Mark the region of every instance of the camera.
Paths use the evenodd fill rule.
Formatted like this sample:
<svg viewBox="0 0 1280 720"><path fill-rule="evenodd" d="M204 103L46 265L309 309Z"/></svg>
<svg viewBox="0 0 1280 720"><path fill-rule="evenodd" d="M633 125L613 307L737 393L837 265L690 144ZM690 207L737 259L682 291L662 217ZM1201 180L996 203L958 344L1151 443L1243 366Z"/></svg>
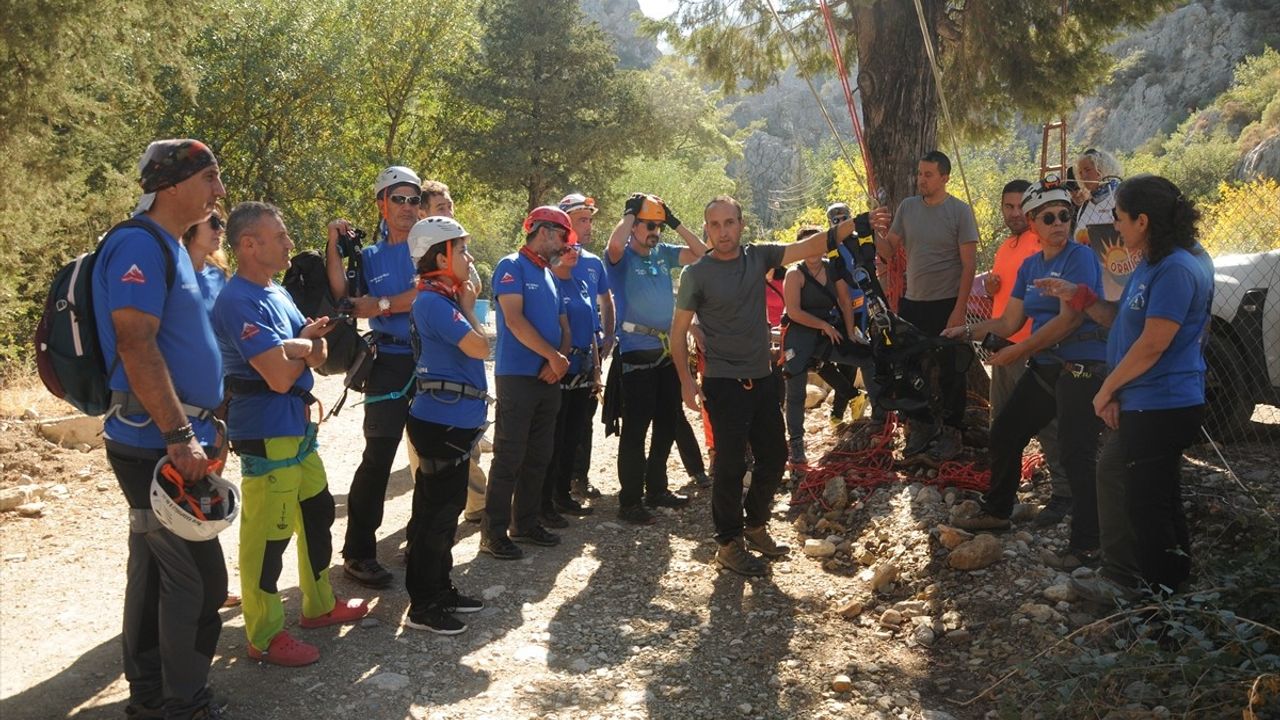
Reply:
<svg viewBox="0 0 1280 720"><path fill-rule="evenodd" d="M357 228L353 228L346 233L339 233L337 240L337 248L339 255L343 258L350 258L359 254L362 242L367 234L362 230Z"/></svg>

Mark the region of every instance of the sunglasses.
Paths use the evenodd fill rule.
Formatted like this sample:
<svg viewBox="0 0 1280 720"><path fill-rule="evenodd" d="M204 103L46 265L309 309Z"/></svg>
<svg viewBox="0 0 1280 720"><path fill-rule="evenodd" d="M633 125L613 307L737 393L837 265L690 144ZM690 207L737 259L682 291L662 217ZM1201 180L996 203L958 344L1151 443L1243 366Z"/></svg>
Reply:
<svg viewBox="0 0 1280 720"><path fill-rule="evenodd" d="M1070 211L1063 209L1056 213L1048 212L1043 213L1037 216L1045 225L1052 226L1059 222L1066 224L1070 223L1072 215Z"/></svg>
<svg viewBox="0 0 1280 720"><path fill-rule="evenodd" d="M389 200L396 205L403 205L407 203L412 206L417 206L421 204L423 198L419 195L393 195L395 194L389 196Z"/></svg>
<svg viewBox="0 0 1280 720"><path fill-rule="evenodd" d="M216 214L212 214L209 219L209 224L211 229L216 232L222 230L225 226L223 220Z"/></svg>
<svg viewBox="0 0 1280 720"><path fill-rule="evenodd" d="M653 231L660 231L663 227L663 223L659 222L649 221L645 221L644 224L648 230Z"/></svg>

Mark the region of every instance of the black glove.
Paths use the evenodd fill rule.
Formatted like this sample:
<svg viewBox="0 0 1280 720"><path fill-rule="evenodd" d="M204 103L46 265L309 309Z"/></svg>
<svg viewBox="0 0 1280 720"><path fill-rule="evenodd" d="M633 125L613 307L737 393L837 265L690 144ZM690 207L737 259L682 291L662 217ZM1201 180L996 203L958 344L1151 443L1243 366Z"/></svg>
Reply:
<svg viewBox="0 0 1280 720"><path fill-rule="evenodd" d="M673 230L677 229L681 223L670 208L665 201L662 204L665 217L664 223Z"/></svg>
<svg viewBox="0 0 1280 720"><path fill-rule="evenodd" d="M855 234L861 238L870 237L874 234L870 221L870 214L865 212L854 217Z"/></svg>
<svg viewBox="0 0 1280 720"><path fill-rule="evenodd" d="M641 193L633 193L627 200L624 206L624 216L629 215L633 218L637 216L646 198L645 194Z"/></svg>

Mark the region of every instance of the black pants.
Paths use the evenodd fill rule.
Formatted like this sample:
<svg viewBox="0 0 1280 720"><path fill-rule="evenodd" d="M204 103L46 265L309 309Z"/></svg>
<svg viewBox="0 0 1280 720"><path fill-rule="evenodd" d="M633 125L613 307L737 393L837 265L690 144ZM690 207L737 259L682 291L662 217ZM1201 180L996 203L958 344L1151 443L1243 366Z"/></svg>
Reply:
<svg viewBox="0 0 1280 720"><path fill-rule="evenodd" d="M561 403L555 421L554 448L542 489L542 506L544 510L553 510L553 499L569 498L574 470L581 446L585 443L596 402L590 386L560 391Z"/></svg>
<svg viewBox="0 0 1280 720"><path fill-rule="evenodd" d="M179 537L161 525L150 506L149 493L155 465L164 452L107 442L107 457L130 507L127 572L122 639L124 672L130 688L130 704L152 707L164 705L166 718L186 718L209 703L212 697L207 687L209 669L221 629L218 611L227 596L227 574L220 541L192 542Z"/></svg>
<svg viewBox="0 0 1280 720"><path fill-rule="evenodd" d="M690 475L696 475L705 474L706 470L701 448L692 427L682 410L678 408L677 419L674 436L674 441L684 469Z"/></svg>
<svg viewBox="0 0 1280 720"><path fill-rule="evenodd" d="M1119 430L1125 455L1128 514L1137 543L1137 561L1143 579L1155 589L1163 586L1175 591L1190 576L1190 534L1181 503L1180 470L1182 452L1197 439L1203 415L1203 405L1175 409L1121 412Z"/></svg>
<svg viewBox="0 0 1280 720"><path fill-rule="evenodd" d="M726 544L741 536L745 527L757 527L767 524L774 492L781 481L786 461L785 431L779 401L779 382L777 374L746 381L730 378L704 378L702 387L711 421L715 429L716 453L713 468L712 510L716 542ZM753 480L744 500L742 490L748 444L754 456Z"/></svg>
<svg viewBox="0 0 1280 720"><path fill-rule="evenodd" d="M984 496L983 505L993 516L1008 517L1011 513L1021 475L1022 454L1031 439L1053 419L1058 419L1061 458L1071 487L1073 503L1070 546L1074 550L1092 551L1099 548L1099 527L1095 473L1102 422L1094 412L1092 401L1104 379L1100 373L1086 373L1079 377L1056 365L1031 365L1018 381L999 415L995 419L990 430L991 487Z"/></svg>
<svg viewBox="0 0 1280 720"><path fill-rule="evenodd" d="M942 422L951 427L962 429L966 404L966 374L958 370L961 348L949 346L938 349L939 381L942 404ZM944 330L956 303L956 298L928 301L915 301L904 297L900 300L899 315L927 335L936 336ZM910 419L925 422L940 419L930 417L928 410L910 414Z"/></svg>
<svg viewBox="0 0 1280 720"><path fill-rule="evenodd" d="M438 469L437 465L451 462L469 453L480 429L456 428L411 417L407 418L407 428L412 451L420 457L415 480L407 556L406 589L409 593L411 611L422 610L447 601L453 588L450 576L453 563L451 553L459 517L466 504L468 475L470 464L467 460Z"/></svg>
<svg viewBox="0 0 1280 720"><path fill-rule="evenodd" d="M681 399L679 380L673 365L669 362L658 367L622 373L623 400L622 423L618 452L618 475L621 487L619 506L626 507L641 504L644 494L655 497L668 489L666 467L679 420ZM648 455L645 455L645 441L651 425L653 429Z"/></svg>
<svg viewBox="0 0 1280 720"><path fill-rule="evenodd" d="M594 427L594 420L599 404L598 399L593 395L590 400L587 412L587 421L583 428L582 440L576 453L572 474L572 478L578 478L586 481L589 477L591 463Z"/></svg>
<svg viewBox="0 0 1280 720"><path fill-rule="evenodd" d="M541 507L541 489L552 456L555 431L554 419L559 411L561 391L558 384L547 384L533 376L500 375L495 378L497 405L492 459L486 494L484 530L492 536L505 535L509 530L521 535L539 525L538 517Z"/></svg>
<svg viewBox="0 0 1280 720"><path fill-rule="evenodd" d="M383 520L384 503L389 476L403 434L408 413L409 398L383 400L362 406L364 412L363 429L365 445L361 462L354 474L347 498L348 522L342 554L347 561L376 558L376 533ZM366 398L404 389L415 371L412 355L395 355L380 353L375 360L368 381Z"/></svg>

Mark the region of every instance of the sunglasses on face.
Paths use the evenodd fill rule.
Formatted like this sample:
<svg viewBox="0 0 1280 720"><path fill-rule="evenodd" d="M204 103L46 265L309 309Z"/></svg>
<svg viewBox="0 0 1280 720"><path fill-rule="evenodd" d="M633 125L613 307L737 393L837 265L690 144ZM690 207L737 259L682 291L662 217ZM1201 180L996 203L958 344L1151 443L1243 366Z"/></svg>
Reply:
<svg viewBox="0 0 1280 720"><path fill-rule="evenodd" d="M210 216L209 221L210 228L215 232L220 231L225 227L223 220L218 215L214 214Z"/></svg>
<svg viewBox="0 0 1280 720"><path fill-rule="evenodd" d="M1055 213L1051 211L1043 213L1037 216L1045 225L1052 226L1059 222L1065 224L1069 224L1071 219L1071 215L1070 211L1063 209Z"/></svg>
<svg viewBox="0 0 1280 720"><path fill-rule="evenodd" d="M421 204L422 200L421 195L390 195L388 200L397 205L403 205L407 203L412 206L417 206Z"/></svg>
<svg viewBox="0 0 1280 720"><path fill-rule="evenodd" d="M651 221L645 221L644 224L648 230L653 231L662 231L663 223Z"/></svg>

